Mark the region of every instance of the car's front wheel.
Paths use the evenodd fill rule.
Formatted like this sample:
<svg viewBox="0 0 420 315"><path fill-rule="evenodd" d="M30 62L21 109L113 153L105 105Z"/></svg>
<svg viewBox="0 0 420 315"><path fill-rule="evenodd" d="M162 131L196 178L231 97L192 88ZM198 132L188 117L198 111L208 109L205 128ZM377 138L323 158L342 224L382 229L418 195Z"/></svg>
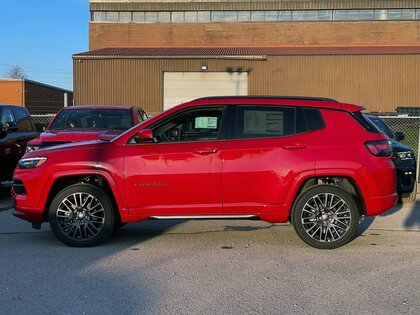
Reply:
<svg viewBox="0 0 420 315"><path fill-rule="evenodd" d="M52 202L49 209L49 220L51 228L56 237L69 246L84 247L96 245L107 238L112 231L115 223L115 215L112 202L106 194L98 187L88 184L77 184L68 187L59 192L55 197Z"/></svg>
<svg viewBox="0 0 420 315"><path fill-rule="evenodd" d="M302 193L298 198L294 206L292 216L292 222L297 233L302 240L311 246L322 249L332 249L337 248L349 242L355 236L360 216L360 210L354 198L347 192L337 187L329 185L315 186Z"/></svg>

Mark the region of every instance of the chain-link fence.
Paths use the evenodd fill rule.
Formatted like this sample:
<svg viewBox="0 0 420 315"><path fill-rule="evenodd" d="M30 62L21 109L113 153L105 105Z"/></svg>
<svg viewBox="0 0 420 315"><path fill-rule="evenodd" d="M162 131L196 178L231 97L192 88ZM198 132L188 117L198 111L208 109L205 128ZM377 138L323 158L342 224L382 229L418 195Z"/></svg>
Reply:
<svg viewBox="0 0 420 315"><path fill-rule="evenodd" d="M55 115L56 114L39 114L35 115L31 115L33 121L38 132L43 132L49 123Z"/></svg>
<svg viewBox="0 0 420 315"><path fill-rule="evenodd" d="M420 117L415 117L407 116L409 117L393 116L379 116L389 127L394 133L398 131L403 132L405 137L401 142L412 148L415 153L417 162L417 177L420 181L419 173L420 151Z"/></svg>

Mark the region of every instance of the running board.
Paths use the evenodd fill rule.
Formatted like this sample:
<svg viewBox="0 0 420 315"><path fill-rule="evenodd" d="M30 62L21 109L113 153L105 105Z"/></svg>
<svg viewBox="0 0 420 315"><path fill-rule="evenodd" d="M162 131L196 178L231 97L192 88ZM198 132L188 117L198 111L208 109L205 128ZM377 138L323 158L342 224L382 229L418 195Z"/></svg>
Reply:
<svg viewBox="0 0 420 315"><path fill-rule="evenodd" d="M199 219L197 220L206 219L214 219L212 220L221 219L231 220L234 219L249 219L247 220L254 219L259 219L258 216L254 215L207 215L203 216L152 216L149 218L154 219L169 219L184 220Z"/></svg>

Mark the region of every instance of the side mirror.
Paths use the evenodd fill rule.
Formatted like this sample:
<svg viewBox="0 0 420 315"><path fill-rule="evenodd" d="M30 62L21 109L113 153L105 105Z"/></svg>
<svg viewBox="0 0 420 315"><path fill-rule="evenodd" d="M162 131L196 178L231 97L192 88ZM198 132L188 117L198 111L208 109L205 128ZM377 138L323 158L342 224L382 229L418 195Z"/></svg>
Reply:
<svg viewBox="0 0 420 315"><path fill-rule="evenodd" d="M398 132L395 133L395 137L397 141L403 141L405 138L405 136L403 132L396 131Z"/></svg>
<svg viewBox="0 0 420 315"><path fill-rule="evenodd" d="M139 130L138 135L140 142L154 142L155 140L153 136L153 131L150 129L144 129L140 131Z"/></svg>

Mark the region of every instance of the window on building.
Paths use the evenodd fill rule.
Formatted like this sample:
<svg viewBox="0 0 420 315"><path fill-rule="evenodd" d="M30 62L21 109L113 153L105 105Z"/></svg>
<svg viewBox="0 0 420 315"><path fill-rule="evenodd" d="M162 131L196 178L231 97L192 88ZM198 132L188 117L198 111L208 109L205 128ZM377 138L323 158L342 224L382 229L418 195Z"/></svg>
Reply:
<svg viewBox="0 0 420 315"><path fill-rule="evenodd" d="M305 11L292 11L292 20L295 21L304 21L305 19Z"/></svg>
<svg viewBox="0 0 420 315"><path fill-rule="evenodd" d="M121 22L125 22L125 23L133 21L132 20L132 12L120 12L119 17L119 21Z"/></svg>
<svg viewBox="0 0 420 315"><path fill-rule="evenodd" d="M264 22L265 20L265 12L263 11L252 11L252 21L257 22Z"/></svg>
<svg viewBox="0 0 420 315"><path fill-rule="evenodd" d="M360 11L359 19L362 20L374 20L374 11L372 10L360 10L359 13Z"/></svg>
<svg viewBox="0 0 420 315"><path fill-rule="evenodd" d="M158 22L166 23L171 21L171 17L170 12L158 12Z"/></svg>
<svg viewBox="0 0 420 315"><path fill-rule="evenodd" d="M145 12L145 22L150 23L154 23L158 22L158 16L157 12Z"/></svg>
<svg viewBox="0 0 420 315"><path fill-rule="evenodd" d="M98 22L102 22L106 21L106 12L102 11L94 11L93 14L93 21Z"/></svg>
<svg viewBox="0 0 420 315"><path fill-rule="evenodd" d="M184 12L172 12L172 22L176 23L180 23L184 22Z"/></svg>
<svg viewBox="0 0 420 315"><path fill-rule="evenodd" d="M415 9L402 9L401 12L402 10L401 16L401 20L411 20L415 19Z"/></svg>
<svg viewBox="0 0 420 315"><path fill-rule="evenodd" d="M374 10L375 14L375 20L387 20L387 16L388 10Z"/></svg>
<svg viewBox="0 0 420 315"><path fill-rule="evenodd" d="M186 12L185 13L185 22L197 22L198 20L197 15L197 11L188 11Z"/></svg>
<svg viewBox="0 0 420 315"><path fill-rule="evenodd" d="M227 22L236 22L237 20L237 11L225 11L224 14L224 21Z"/></svg>
<svg viewBox="0 0 420 315"><path fill-rule="evenodd" d="M318 20L323 21L332 20L333 14L332 15L332 10L322 10L318 11Z"/></svg>
<svg viewBox="0 0 420 315"><path fill-rule="evenodd" d="M214 22L223 22L224 20L224 11L212 11L211 14L211 21Z"/></svg>
<svg viewBox="0 0 420 315"><path fill-rule="evenodd" d="M176 23L194 23L199 22L203 23L214 22L247 22L308 21L329 21L333 20L337 21L392 20L409 20L420 19L420 9L368 9L340 10L314 10L276 11L272 10L240 11L233 10L227 11L170 11L148 12L137 11L133 12L121 11L93 11L91 17L93 22L115 22L126 23L130 22L143 23L171 22Z"/></svg>
<svg viewBox="0 0 420 315"><path fill-rule="evenodd" d="M119 20L119 12L109 11L110 12L106 12L106 21L109 22L118 22Z"/></svg>
<svg viewBox="0 0 420 315"><path fill-rule="evenodd" d="M265 11L265 21L268 22L273 22L278 21L278 12L276 11Z"/></svg>
<svg viewBox="0 0 420 315"><path fill-rule="evenodd" d="M291 21L292 19L292 12L290 11L279 11L278 14L278 21Z"/></svg>
<svg viewBox="0 0 420 315"><path fill-rule="evenodd" d="M133 22L137 22L141 23L145 22L145 12L133 12Z"/></svg>
<svg viewBox="0 0 420 315"><path fill-rule="evenodd" d="M250 22L251 20L251 11L238 11L238 22Z"/></svg>
<svg viewBox="0 0 420 315"><path fill-rule="evenodd" d="M211 18L210 20L210 11L198 11L197 18L198 22L210 22Z"/></svg>

